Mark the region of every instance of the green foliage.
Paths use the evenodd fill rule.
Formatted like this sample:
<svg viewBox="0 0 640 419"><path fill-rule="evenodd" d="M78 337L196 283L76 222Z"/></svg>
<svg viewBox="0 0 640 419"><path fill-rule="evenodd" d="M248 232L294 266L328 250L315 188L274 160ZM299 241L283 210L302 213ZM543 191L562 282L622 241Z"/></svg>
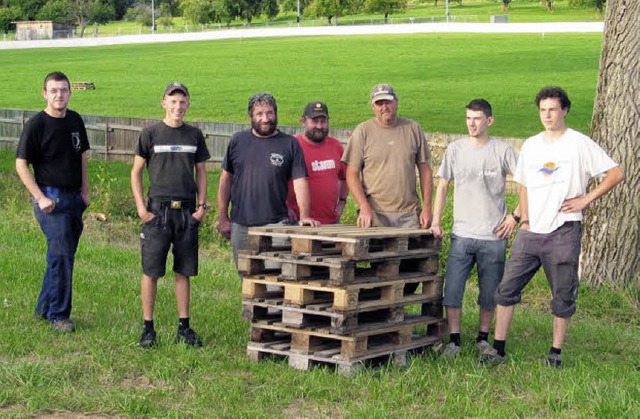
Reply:
<svg viewBox="0 0 640 419"><path fill-rule="evenodd" d="M61 23L70 24L74 23L74 20L70 13L70 4L68 0L55 0L49 2L42 7L38 13L37 18L39 20L50 20L54 22Z"/></svg>
<svg viewBox="0 0 640 419"><path fill-rule="evenodd" d="M406 10L408 6L408 0L367 0L366 6L365 10L369 13L379 13L383 14L386 20L389 14L397 13Z"/></svg>
<svg viewBox="0 0 640 419"><path fill-rule="evenodd" d="M15 6L10 7L0 7L0 30L5 34L15 25L11 23L20 19L21 14L21 10Z"/></svg>
<svg viewBox="0 0 640 419"><path fill-rule="evenodd" d="M577 8L585 8L583 9L589 8L596 9L600 14L604 13L604 8L606 4L606 0L569 0L570 7Z"/></svg>

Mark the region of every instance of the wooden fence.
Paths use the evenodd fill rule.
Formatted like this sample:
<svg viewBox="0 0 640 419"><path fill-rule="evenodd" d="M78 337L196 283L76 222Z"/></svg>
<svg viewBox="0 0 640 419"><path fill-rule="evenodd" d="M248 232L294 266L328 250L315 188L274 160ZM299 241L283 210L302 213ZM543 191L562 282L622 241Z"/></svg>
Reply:
<svg viewBox="0 0 640 419"><path fill-rule="evenodd" d="M132 162L134 148L140 132L143 128L160 121L156 119L125 118L91 115L82 115L86 126L91 147L90 158L99 159L110 161L114 160ZM230 138L235 132L251 128L249 123L241 124L205 121L188 121L189 124L199 127L205 136L205 140L211 156L207 163L208 169L215 169L219 168L224 156ZM12 109L0 109L0 149L15 149L25 122L39 111ZM440 164L444 151L449 143L467 135L461 134L425 133L432 153L432 165L435 173ZM346 144L352 132L352 128L331 128L330 135ZM302 132L302 128L298 126L288 126L278 125L281 131L294 135ZM522 143L522 139L512 138L499 138L511 145L518 152ZM512 185L509 190L514 190Z"/></svg>

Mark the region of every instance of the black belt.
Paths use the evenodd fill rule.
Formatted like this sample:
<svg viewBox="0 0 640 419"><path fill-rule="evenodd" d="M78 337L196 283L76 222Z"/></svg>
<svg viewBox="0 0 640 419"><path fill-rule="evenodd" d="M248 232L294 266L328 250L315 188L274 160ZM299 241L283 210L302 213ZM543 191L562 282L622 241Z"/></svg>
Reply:
<svg viewBox="0 0 640 419"><path fill-rule="evenodd" d="M178 210L183 209L194 210L196 206L194 200L149 200L148 205L149 208L155 208L164 210L165 209L176 209Z"/></svg>

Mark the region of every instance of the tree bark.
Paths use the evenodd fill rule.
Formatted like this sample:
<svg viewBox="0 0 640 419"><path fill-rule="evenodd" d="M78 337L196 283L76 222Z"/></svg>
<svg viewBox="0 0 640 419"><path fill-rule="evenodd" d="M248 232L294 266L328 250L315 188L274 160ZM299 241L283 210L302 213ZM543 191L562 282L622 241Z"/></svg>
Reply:
<svg viewBox="0 0 640 419"><path fill-rule="evenodd" d="M640 0L615 0L607 3L603 43L600 60L600 68L591 129L592 138L606 150L625 172L626 179L606 195L591 204L585 211L585 218L580 269L582 282L594 286L606 284L621 287L640 284L640 82Z"/></svg>

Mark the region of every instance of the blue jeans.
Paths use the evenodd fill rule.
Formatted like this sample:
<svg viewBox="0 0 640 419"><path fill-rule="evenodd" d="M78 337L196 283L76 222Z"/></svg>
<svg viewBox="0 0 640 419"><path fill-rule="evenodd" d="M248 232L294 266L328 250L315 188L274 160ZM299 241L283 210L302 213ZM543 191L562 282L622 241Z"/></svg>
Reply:
<svg viewBox="0 0 640 419"><path fill-rule="evenodd" d="M461 308L467 279L474 265L477 264L479 290L478 305L483 309L495 309L494 293L502 278L504 271L507 240L480 240L462 237L451 234L451 244L447 264L447 270L445 278L445 284L443 305L457 308Z"/></svg>
<svg viewBox="0 0 640 419"><path fill-rule="evenodd" d="M57 203L51 213L43 213L38 206L37 202L34 202L34 213L47 240L47 251L46 255L47 265L40 293L35 311L36 314L53 322L58 320L69 319L72 307L72 278L75 255L83 226L82 215L86 207L79 191L73 191L52 187L42 187L43 194Z"/></svg>

